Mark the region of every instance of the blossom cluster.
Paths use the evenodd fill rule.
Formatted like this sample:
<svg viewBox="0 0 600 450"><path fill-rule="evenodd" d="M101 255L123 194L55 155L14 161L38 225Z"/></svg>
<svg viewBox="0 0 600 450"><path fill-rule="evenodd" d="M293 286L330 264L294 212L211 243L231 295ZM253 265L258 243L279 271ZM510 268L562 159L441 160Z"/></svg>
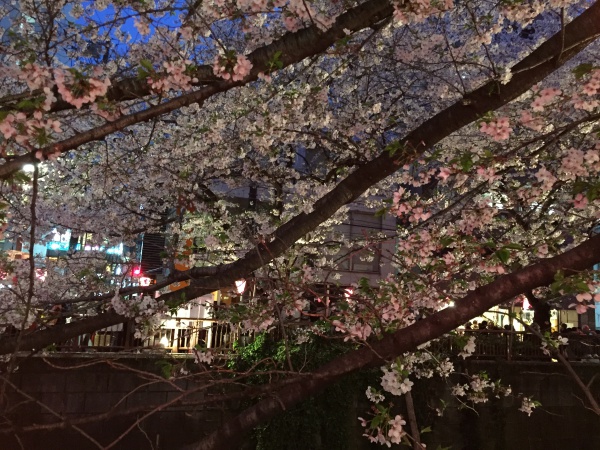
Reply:
<svg viewBox="0 0 600 450"><path fill-rule="evenodd" d="M580 109L586 111L591 112L600 106L600 102L597 96L600 92L600 69L593 69L591 72L586 83L582 86L581 95L577 94L574 95L571 101L575 109Z"/></svg>
<svg viewBox="0 0 600 450"><path fill-rule="evenodd" d="M156 330L161 325L166 309L164 302L147 295L124 299L117 291L111 300L111 305L117 314L127 317L134 318L136 325L135 338L145 338L153 335Z"/></svg>
<svg viewBox="0 0 600 450"><path fill-rule="evenodd" d="M94 102L97 98L105 95L111 83L108 77L103 79L92 77L87 77L72 69L54 69L54 77L58 91L63 100L71 104L79 109L85 104ZM101 72L96 69L97 75Z"/></svg>
<svg viewBox="0 0 600 450"><path fill-rule="evenodd" d="M368 399L372 402L376 404L381 402L385 400L385 396L375 389L373 387L369 386L366 391L365 393Z"/></svg>
<svg viewBox="0 0 600 450"><path fill-rule="evenodd" d="M498 398L511 395L512 391L511 387L501 385L500 382L495 382L491 381L486 373L484 373L471 375L469 383L453 385L451 390L453 395L457 397L463 397L465 400L475 404L478 403L486 403L490 397L494 396Z"/></svg>
<svg viewBox="0 0 600 450"><path fill-rule="evenodd" d="M545 107L553 103L562 93L561 89L549 88L545 88L538 92L537 93L534 100L531 105L531 109L534 111L539 112L543 111Z"/></svg>
<svg viewBox="0 0 600 450"><path fill-rule="evenodd" d="M568 345L568 338L563 337L559 335L556 339L552 339L552 338L548 336L544 336L541 346L542 352L546 355L551 356L554 351L558 350L560 346Z"/></svg>
<svg viewBox="0 0 600 450"><path fill-rule="evenodd" d="M372 334L373 330L369 324L358 321L350 324L347 323L345 324L338 320L333 320L332 324L335 328L336 331L341 332L346 334L344 341L347 341L352 339L356 339L364 341Z"/></svg>
<svg viewBox="0 0 600 450"><path fill-rule="evenodd" d="M573 303L568 306L573 307L577 312L578 314L582 314L586 313L589 308L595 308L595 303L600 301L600 293L595 293L596 289L595 285L590 283L589 291L580 293L576 295L577 303Z"/></svg>
<svg viewBox="0 0 600 450"><path fill-rule="evenodd" d="M480 131L492 137L493 140L499 142L509 139L510 135L513 130L510 126L509 119L506 117L498 117L496 120L482 121L480 127Z"/></svg>
<svg viewBox="0 0 600 450"><path fill-rule="evenodd" d="M194 362L197 364L211 364L214 359L215 355L214 354L211 350L205 350L193 349L194 358Z"/></svg>
<svg viewBox="0 0 600 450"><path fill-rule="evenodd" d="M253 66L250 60L245 55L239 54L238 55L216 56L213 65L213 71L215 75L226 80L241 81L249 75Z"/></svg>
<svg viewBox="0 0 600 450"><path fill-rule="evenodd" d="M367 437L370 442L385 445L389 448L393 444L400 444L406 433L403 428L406 422L400 415L391 416L389 409L382 408L377 411L372 420L367 420L360 417L358 419L366 430L363 436Z"/></svg>
<svg viewBox="0 0 600 450"><path fill-rule="evenodd" d="M540 406L540 403L531 399L530 397L523 397L522 400L522 404L519 410L525 413L529 416L531 415L533 411L536 407Z"/></svg>
<svg viewBox="0 0 600 450"><path fill-rule="evenodd" d="M62 133L60 121L49 118L45 119L41 111L35 111L32 118L28 118L24 113L8 114L0 123L0 131L5 139L14 139L17 144L46 144L49 137L54 133Z"/></svg>
<svg viewBox="0 0 600 450"><path fill-rule="evenodd" d="M184 61L167 61L163 63L163 65L166 75L162 75L154 73L148 78L148 82L154 92L167 92L173 90L177 90L186 91L191 89L194 83L198 83L198 79L189 75L187 71L192 62L189 59Z"/></svg>
<svg viewBox="0 0 600 450"><path fill-rule="evenodd" d="M414 383L407 378L403 376L403 366L399 366L394 363L388 367L384 366L381 368L383 375L381 378L381 386L385 391L398 396L406 393L410 391Z"/></svg>
<svg viewBox="0 0 600 450"><path fill-rule="evenodd" d="M474 336L471 336L459 354L459 356L463 358L464 359L470 356L474 353L476 349L475 338Z"/></svg>
<svg viewBox="0 0 600 450"><path fill-rule="evenodd" d="M247 331L252 331L258 333L264 332L270 330L275 322L275 318L272 316L272 312L266 309L262 309L256 317L251 317L244 320L241 323L242 328Z"/></svg>
<svg viewBox="0 0 600 450"><path fill-rule="evenodd" d="M394 2L394 19L398 25L403 25L411 23L418 23L423 21L428 17L451 9L454 5L453 0L432 1L430 0L410 0L407 2Z"/></svg>

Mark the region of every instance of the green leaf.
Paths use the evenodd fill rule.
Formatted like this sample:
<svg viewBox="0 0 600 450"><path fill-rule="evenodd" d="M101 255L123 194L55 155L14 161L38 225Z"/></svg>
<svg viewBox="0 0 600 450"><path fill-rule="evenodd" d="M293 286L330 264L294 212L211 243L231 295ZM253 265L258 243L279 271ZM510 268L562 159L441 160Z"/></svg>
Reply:
<svg viewBox="0 0 600 450"><path fill-rule="evenodd" d="M510 257L510 252L507 248L503 248L496 251L495 254L502 263L507 264Z"/></svg>
<svg viewBox="0 0 600 450"><path fill-rule="evenodd" d="M275 52L270 63L271 66L280 69L283 67L283 62L281 61L282 51L278 51L276 52Z"/></svg>
<svg viewBox="0 0 600 450"><path fill-rule="evenodd" d="M140 67L138 67L137 70L137 77L139 80L143 80L149 77L151 75L146 70Z"/></svg>
<svg viewBox="0 0 600 450"><path fill-rule="evenodd" d="M449 236L445 236L440 239L440 243L442 247L446 247L453 243L454 239L453 237Z"/></svg>
<svg viewBox="0 0 600 450"><path fill-rule="evenodd" d="M467 172L471 170L474 164L471 153L466 153L460 156L459 163L461 167L464 172Z"/></svg>
<svg viewBox="0 0 600 450"><path fill-rule="evenodd" d="M154 68L150 60L146 59L143 59L140 61L140 65L149 72L154 72Z"/></svg>
<svg viewBox="0 0 600 450"><path fill-rule="evenodd" d="M381 417L379 416L375 416L372 420L370 426L371 429L376 429L379 425L381 421Z"/></svg>
<svg viewBox="0 0 600 450"><path fill-rule="evenodd" d="M591 185L586 192L586 197L590 203L591 202L595 200L595 199L599 197L600 186L596 185Z"/></svg>
<svg viewBox="0 0 600 450"><path fill-rule="evenodd" d="M156 364L160 367L161 373L164 378L168 379L172 376L173 370L173 364L167 361L161 360L163 361L157 361Z"/></svg>
<svg viewBox="0 0 600 450"><path fill-rule="evenodd" d="M390 157L394 155L400 148L401 146L399 141L394 141L386 146L384 150L388 152Z"/></svg>
<svg viewBox="0 0 600 450"><path fill-rule="evenodd" d="M34 102L30 100L22 100L24 101L20 101L15 107L20 110L28 110L35 109L35 105L36 106Z"/></svg>
<svg viewBox="0 0 600 450"><path fill-rule="evenodd" d="M590 72L594 69L593 65L589 63L582 63L575 67L572 71L575 75L577 79L580 79Z"/></svg>
<svg viewBox="0 0 600 450"><path fill-rule="evenodd" d="M559 282L560 281L564 280L565 277L563 272L560 270L558 271L557 271L554 277L555 281Z"/></svg>
<svg viewBox="0 0 600 450"><path fill-rule="evenodd" d="M11 181L22 184L31 182L31 179L26 173L22 172L17 172L11 177Z"/></svg>

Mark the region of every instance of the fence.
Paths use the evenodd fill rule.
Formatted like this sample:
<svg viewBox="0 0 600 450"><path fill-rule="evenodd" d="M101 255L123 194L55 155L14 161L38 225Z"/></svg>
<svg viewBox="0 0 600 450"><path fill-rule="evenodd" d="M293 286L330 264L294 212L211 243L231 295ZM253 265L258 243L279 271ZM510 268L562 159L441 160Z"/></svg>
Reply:
<svg viewBox="0 0 600 450"><path fill-rule="evenodd" d="M99 330L93 333L83 335L55 345L57 350L69 352L86 352L93 351L110 352L138 350L144 351L153 350L162 350L173 353L191 353L194 348L198 347L211 349L216 353L227 353L233 351L233 345L242 335L239 327L217 321L210 319L186 319L174 321L176 325L164 326L154 335L145 339L136 339L133 334L134 330L133 324L120 324Z"/></svg>
<svg viewBox="0 0 600 450"><path fill-rule="evenodd" d="M515 360L547 360L551 357L543 352L541 339L533 334L525 332L490 330L468 330L465 335L475 337L476 349L472 356L478 359L502 359L510 361ZM568 340L568 345L560 346L560 350L569 360L577 360L596 359L600 353L600 335L581 335L574 333L564 335ZM451 339L441 339L433 349L455 353L461 352L462 348L452 348L458 345Z"/></svg>
<svg viewBox="0 0 600 450"><path fill-rule="evenodd" d="M145 340L133 338L133 326L129 324L120 324L96 332L90 335L84 335L56 345L57 349L63 351L97 351L110 352L126 350L159 350L174 353L190 353L196 347L212 349L214 353L224 354L232 352L234 343L240 339L247 342L253 338L250 334L243 334L239 327L209 319L184 319L170 322L170 326L164 326L153 336ZM472 356L477 359L532 360L546 360L550 357L543 352L541 338L526 332L491 330L470 330L463 332L467 335L476 337L476 349ZM565 335L569 340L568 345L561 346L560 351L570 360L579 360L598 359L600 354L600 335L582 335L571 333ZM432 346L433 350L456 354L462 350L454 339L441 338Z"/></svg>

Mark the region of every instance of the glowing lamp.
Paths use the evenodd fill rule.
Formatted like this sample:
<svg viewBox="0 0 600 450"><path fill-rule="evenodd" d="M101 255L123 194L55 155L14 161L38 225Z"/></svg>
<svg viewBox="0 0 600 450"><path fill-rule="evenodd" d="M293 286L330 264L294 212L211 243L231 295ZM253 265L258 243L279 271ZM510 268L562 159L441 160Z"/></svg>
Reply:
<svg viewBox="0 0 600 450"><path fill-rule="evenodd" d="M235 283L237 293L241 295L245 291L246 287L246 280L244 279L240 279L242 280L236 280Z"/></svg>

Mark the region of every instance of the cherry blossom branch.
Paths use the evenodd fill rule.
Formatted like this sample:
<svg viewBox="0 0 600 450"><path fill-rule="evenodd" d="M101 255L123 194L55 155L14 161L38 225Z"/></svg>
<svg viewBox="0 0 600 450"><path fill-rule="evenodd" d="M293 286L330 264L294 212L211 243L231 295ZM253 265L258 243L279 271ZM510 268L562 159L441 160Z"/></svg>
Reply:
<svg viewBox="0 0 600 450"><path fill-rule="evenodd" d="M129 320L111 310L100 314L77 321L66 324L58 325L39 330L32 331L28 330L22 330L18 337L0 336L0 354L5 354L13 352L19 342L19 349L24 350L28 350L41 349L55 342L59 342L120 323Z"/></svg>
<svg viewBox="0 0 600 450"><path fill-rule="evenodd" d="M37 221L36 212L39 184L39 170L37 166L34 169L32 184L32 188L30 208L31 219L30 224L30 228L29 269L29 276L27 292L20 329L23 330L27 329L27 324L32 313L32 303L35 291L36 270L35 263L34 246L36 230L36 223ZM17 368L17 361L16 354L19 350L22 338L21 332L16 338L13 352L7 370L8 376ZM0 390L0 395L4 397L6 387L8 383L8 377L5 377Z"/></svg>
<svg viewBox="0 0 600 450"><path fill-rule="evenodd" d="M257 79L260 72L269 72L271 62L275 54L280 54L279 60L284 68L301 61L305 58L319 54L346 36L345 30L358 31L391 16L393 8L386 0L370 0L340 15L333 26L323 33L314 25L293 33L288 33L272 43L251 52L247 57L253 65L250 74L241 82L219 81L189 93L141 111L127 115L98 127L80 133L57 143L49 145L32 153L18 156L0 165L0 179L8 178L26 164L33 163L70 151L90 142L96 141L132 125L150 120L195 103L201 104L214 95L248 83ZM130 80L127 89L120 89L121 96L134 91L138 97L145 94L139 81Z"/></svg>
<svg viewBox="0 0 600 450"><path fill-rule="evenodd" d="M270 242L264 244L209 278L194 281L197 276L203 277L204 268L190 269L186 274L193 281L185 291L188 298L194 298L228 285L281 254L298 239L313 230L330 217L341 207L357 198L366 190L395 172L400 167L413 161L425 150L438 143L449 135L490 112L495 110L521 95L532 86L556 70L556 66L552 60L558 55L562 46L563 35L560 31L513 67L518 73L504 86L493 80L468 94L462 99L425 122L399 141L401 149L393 156L386 152L360 167L316 202L312 212L298 215L279 228L274 234ZM600 1L596 3L565 27L564 39L569 49L563 52L562 64L575 55L589 44L589 37L600 33Z"/></svg>
<svg viewBox="0 0 600 450"><path fill-rule="evenodd" d="M399 141L401 149L393 156L385 152L368 163L361 166L315 203L313 211L296 216L276 230L269 240L261 243L234 263L208 268L195 268L176 274L169 280L139 292L151 292L175 281L192 280L189 287L162 296L164 300L176 302L182 302L231 285L237 280L256 270L282 254L299 239L328 219L341 207L357 198L369 188L395 172L397 168L414 160L426 149L436 144L454 132L516 98L557 69L556 59L561 51L563 38L565 45L560 62L562 64L582 50L600 34L600 2L596 2L566 26L563 32L557 33L513 67L513 78L504 86L492 80L426 121ZM127 319L111 311L98 316L36 332L23 336L23 348L41 348L51 343L123 322ZM303 44L308 45L322 36L306 31L294 34L294 42L285 42L291 49L284 52L286 64L291 64L291 57L301 58L310 51ZM339 18L334 27L329 32L345 23L350 27L364 24L356 9ZM17 158L20 162L10 162L0 166L0 178L8 176L28 160L26 156ZM73 137L72 146L81 139L81 143L89 142L105 128L101 127L82 134L84 138ZM0 354L10 352L15 344L14 338L0 339ZM171 101L183 104L193 98L184 96ZM221 83L219 89L228 89L240 83ZM202 96L204 91L200 90L188 95ZM264 52L269 52L264 48L257 53L257 58ZM204 89L218 91L217 87L212 86ZM374 21L377 15L367 14ZM387 13L384 7L378 14ZM162 108L170 102L155 107Z"/></svg>
<svg viewBox="0 0 600 450"><path fill-rule="evenodd" d="M382 338L370 345L376 353L365 347L346 354L331 361L314 372L312 377L299 383L295 386L276 392L277 399L265 398L216 430L203 441L187 447L187 450L213 450L228 449L236 446L247 432L259 424L265 422L281 412L282 406L288 409L310 396L318 393L343 376L361 369L383 363L382 359L394 358L452 330L471 319L480 315L492 307L529 290L552 283L557 272L562 270L568 277L592 266L600 261L600 236L595 236L572 249L555 257L546 259L510 274L498 277L494 282L478 288L456 302L454 308L447 308Z"/></svg>
<svg viewBox="0 0 600 450"><path fill-rule="evenodd" d="M261 363L257 363L248 370L236 375L235 379L225 378L198 383L198 386L184 391L180 388L176 388L181 396L176 406L203 406L215 404L221 404L232 401L249 400L268 394L277 389L284 389L311 375L307 373L294 373L288 378L262 385L249 385L243 380L256 375L255 369ZM17 431L25 433L37 431L46 431L62 429L67 426L82 425L99 422L113 418L131 416L135 414L160 411L166 406L164 402L138 405L127 408L121 408L117 409L118 403L114 405L106 412L83 417L66 418L61 416L59 421L49 423L28 425L17 428L13 426L0 426L0 435ZM214 387L225 385L235 385L244 388L223 394L206 396L200 399L187 399L185 398ZM68 367L52 365L53 367L65 370L76 370L83 367L109 362L105 360ZM271 370L261 371L261 375L268 377L276 375L290 375L290 371ZM170 385L174 385L175 380L190 379L198 378L198 373L192 376L180 377L168 381ZM117 369L132 371L132 368L124 365L115 365ZM138 387L153 385L159 382L168 382L164 379L147 383ZM134 371L144 375L156 376L147 372L141 371ZM212 375L219 374L219 371L211 371ZM225 375L231 375L231 371L225 371ZM130 391L127 396L134 392Z"/></svg>

